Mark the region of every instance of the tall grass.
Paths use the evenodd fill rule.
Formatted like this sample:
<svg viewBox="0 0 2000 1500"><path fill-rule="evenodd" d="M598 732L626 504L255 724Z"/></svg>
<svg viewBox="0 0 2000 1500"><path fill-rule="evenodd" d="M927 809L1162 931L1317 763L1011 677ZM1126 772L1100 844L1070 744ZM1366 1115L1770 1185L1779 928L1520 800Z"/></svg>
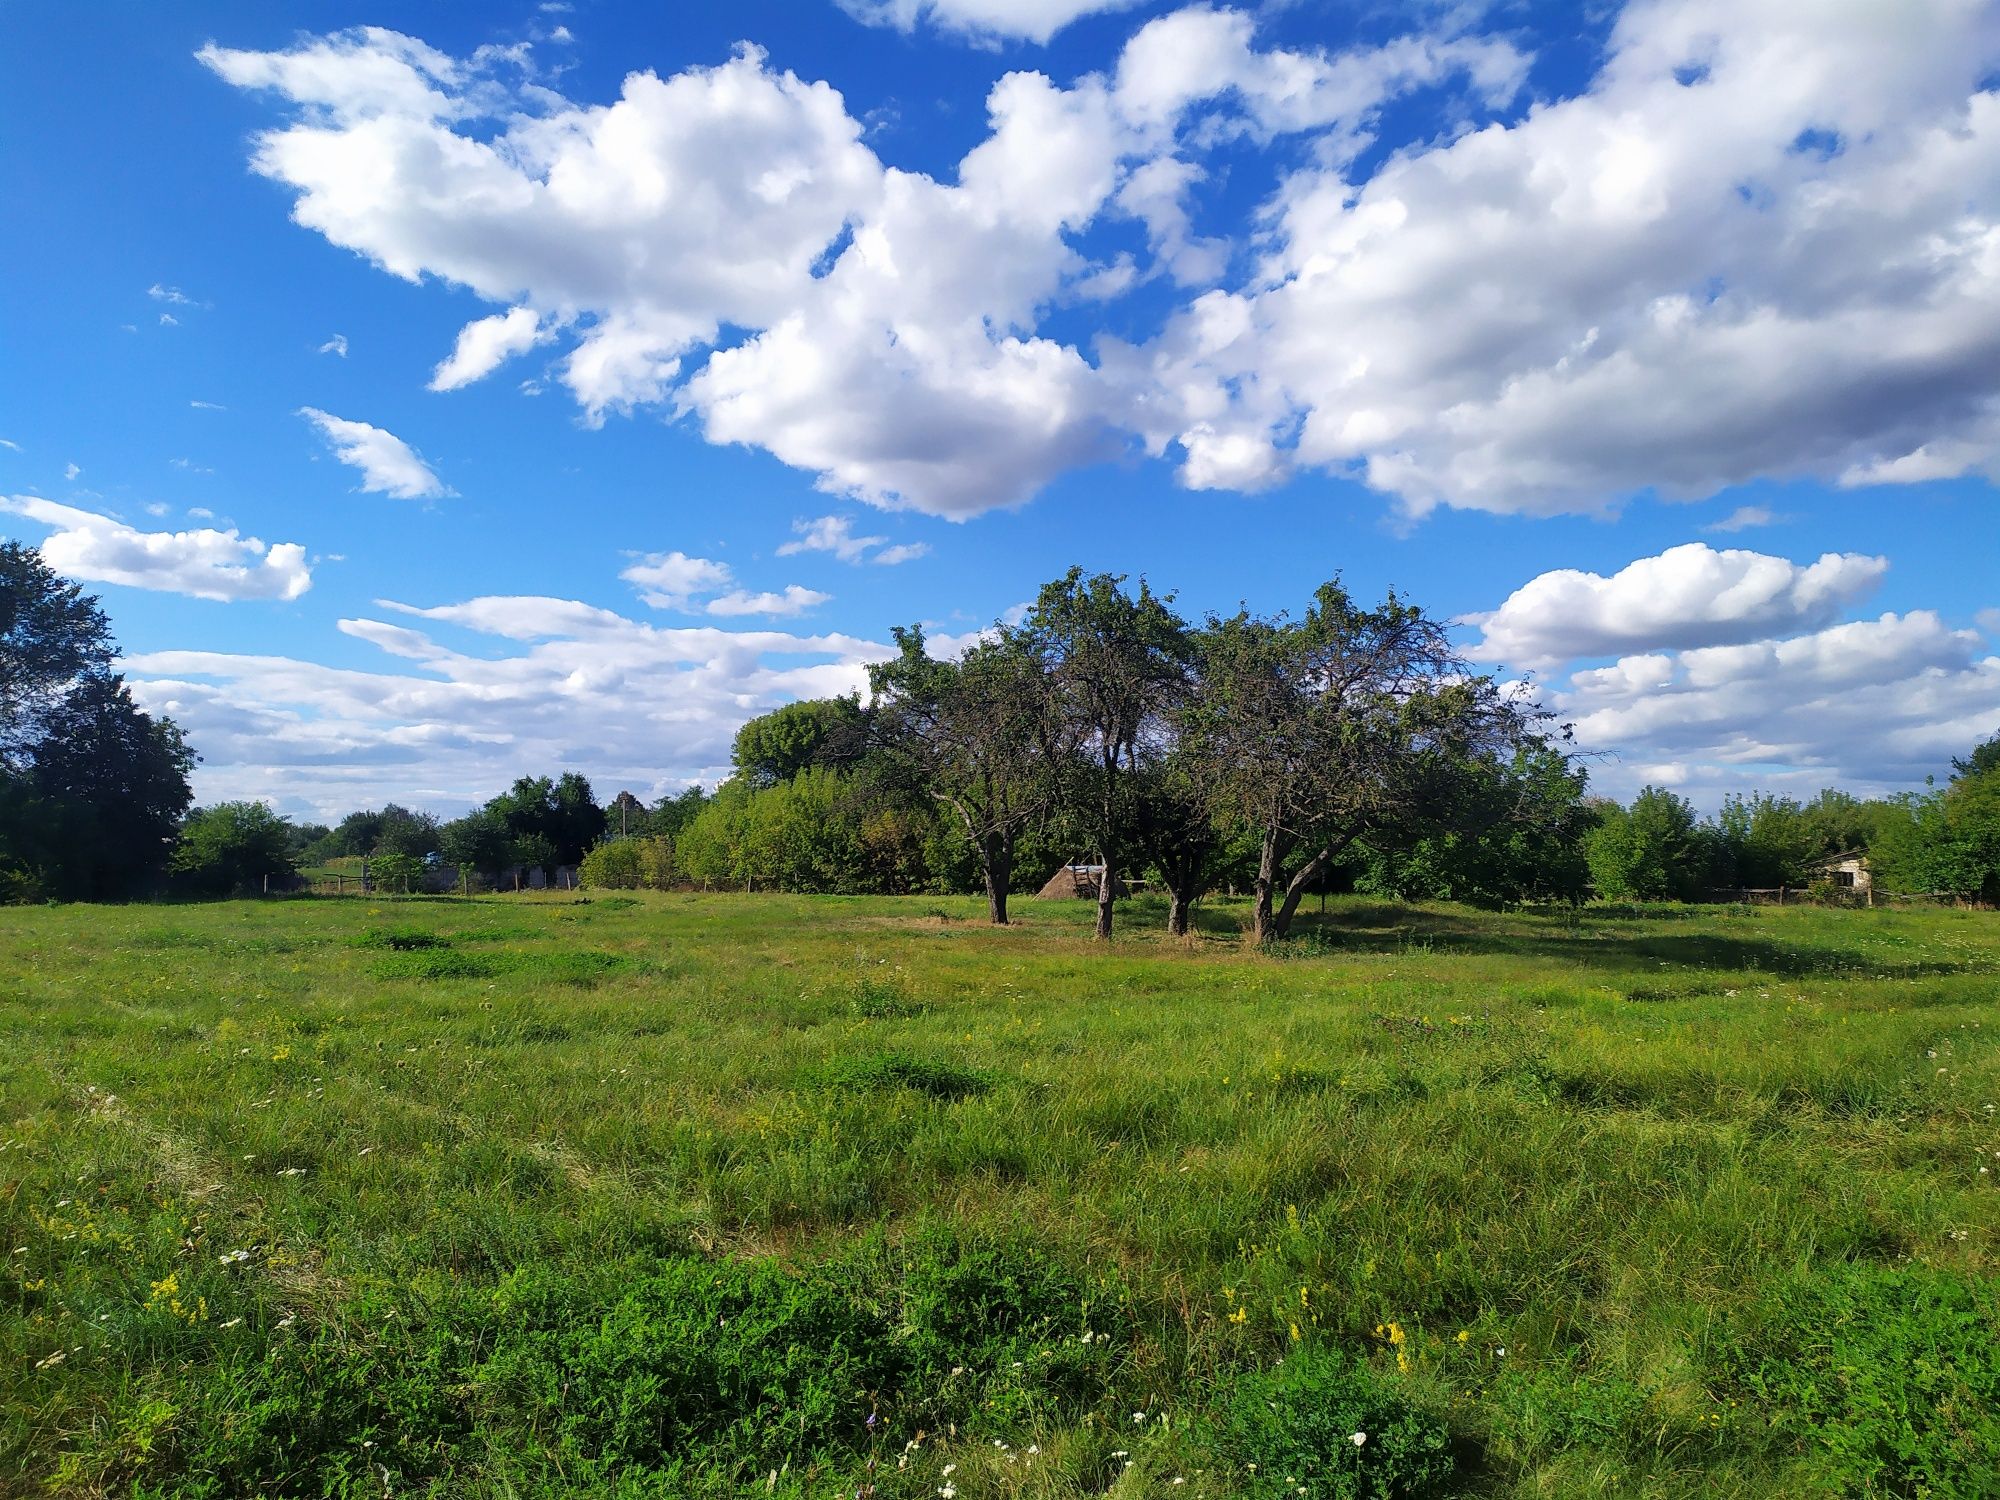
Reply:
<svg viewBox="0 0 2000 1500"><path fill-rule="evenodd" d="M1323 1403L1284 1431L1319 1433L1351 1408L1446 1437L1400 1470L1365 1446L1300 1480L1314 1494L1405 1492L1511 1495L1991 1494L2000 1366L1995 1269L2000 1181L2000 923L1980 913L1776 910L1539 916L1339 901L1281 952L1246 951L1226 902L1182 945L1146 910L1109 949L1088 942L1086 903L1027 903L1014 929L984 928L971 901L669 896L267 903L0 911L0 1471L25 1489L82 1494L728 1493L929 1495L1264 1494L1284 1476L1251 1469L1245 1391ZM797 1354L724 1396L683 1354L709 1298ZM1840 1374L1784 1381L1865 1323L1867 1360L1911 1367L1858 1395Z"/></svg>

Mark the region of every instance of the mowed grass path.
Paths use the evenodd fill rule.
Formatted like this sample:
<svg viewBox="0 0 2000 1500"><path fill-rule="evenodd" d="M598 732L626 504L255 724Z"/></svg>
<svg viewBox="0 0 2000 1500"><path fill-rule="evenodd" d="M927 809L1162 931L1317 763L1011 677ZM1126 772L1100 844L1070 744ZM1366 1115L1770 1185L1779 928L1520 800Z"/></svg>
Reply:
<svg viewBox="0 0 2000 1500"><path fill-rule="evenodd" d="M2000 917L1953 911L1508 915L1339 901L1281 956L1245 951L1226 902L1186 946L1140 901L1109 951L1087 942L1088 905L1022 900L1015 928L986 929L972 900L602 895L445 901L294 900L200 906L0 910L0 1493L673 1494L692 1486L799 1495L1221 1495L1271 1492L1221 1434L1233 1380L1304 1350L1342 1349L1450 1428L1455 1477L1439 1492L1485 1495L1996 1494L1996 1270L2000 1241ZM1039 1322L981 1305L981 1354L898 1354L909 1388L842 1391L837 1368L796 1422L775 1397L701 1419L582 1409L586 1365L629 1407L649 1387L556 1343L617 1327L620 1290L692 1256L803 1274L836 1266L903 1339L902 1276L977 1299L1070 1297L1078 1306ZM619 1459L689 1442L681 1470ZM1035 1385L1061 1344L1091 1352ZM647 1316L682 1317L686 1295L669 1288ZM963 1271L981 1246L1002 1247L998 1270Z"/></svg>

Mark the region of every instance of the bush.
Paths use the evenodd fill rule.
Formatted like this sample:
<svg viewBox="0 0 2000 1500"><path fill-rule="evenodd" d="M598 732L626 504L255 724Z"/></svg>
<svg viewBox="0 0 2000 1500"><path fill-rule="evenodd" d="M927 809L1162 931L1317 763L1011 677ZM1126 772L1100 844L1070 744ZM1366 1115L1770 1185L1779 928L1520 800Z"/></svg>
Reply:
<svg viewBox="0 0 2000 1500"><path fill-rule="evenodd" d="M260 888L268 878L288 887L296 876L296 864L289 848L292 825L261 802L233 802L193 811L184 822L169 864L176 886L203 895L225 895L237 890Z"/></svg>
<svg viewBox="0 0 2000 1500"><path fill-rule="evenodd" d="M366 867L370 883L376 891L408 894L421 888L425 866L422 860L413 855L398 853L385 853L372 856Z"/></svg>
<svg viewBox="0 0 2000 1500"><path fill-rule="evenodd" d="M1772 1294L1736 1356L1738 1377L1766 1405L1774 1430L1793 1437L1816 1456L1825 1493L1921 1495L1939 1499L2000 1494L1993 1457L2000 1452L2000 1280L1913 1265L1844 1264L1795 1277Z"/></svg>
<svg viewBox="0 0 2000 1500"><path fill-rule="evenodd" d="M1394 1381L1332 1348L1312 1347L1297 1353L1270 1371L1238 1376L1225 1421L1225 1443L1237 1467L1243 1493L1258 1496L1305 1496L1309 1500L1398 1500L1430 1494L1450 1478L1454 1466L1445 1424L1418 1408Z"/></svg>
<svg viewBox="0 0 2000 1500"><path fill-rule="evenodd" d="M664 837L640 838L613 838L599 844L585 855L579 868L579 884L589 889L671 889L675 882L675 866L672 842Z"/></svg>

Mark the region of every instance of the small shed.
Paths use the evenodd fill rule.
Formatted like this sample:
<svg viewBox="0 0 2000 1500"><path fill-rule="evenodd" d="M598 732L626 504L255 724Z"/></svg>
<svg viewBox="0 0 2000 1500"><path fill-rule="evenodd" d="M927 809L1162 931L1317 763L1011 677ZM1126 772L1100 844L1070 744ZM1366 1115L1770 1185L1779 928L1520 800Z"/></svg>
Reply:
<svg viewBox="0 0 2000 1500"><path fill-rule="evenodd" d="M1829 856L1813 864L1809 871L1816 882L1823 881L1839 889L1850 891L1857 895L1866 895L1872 891L1872 878L1866 853L1862 851L1852 851Z"/></svg>
<svg viewBox="0 0 2000 1500"><path fill-rule="evenodd" d="M1105 868L1102 864L1072 863L1059 867L1037 894L1040 898L1097 900ZM1127 893L1123 882L1114 881L1113 895L1122 896Z"/></svg>

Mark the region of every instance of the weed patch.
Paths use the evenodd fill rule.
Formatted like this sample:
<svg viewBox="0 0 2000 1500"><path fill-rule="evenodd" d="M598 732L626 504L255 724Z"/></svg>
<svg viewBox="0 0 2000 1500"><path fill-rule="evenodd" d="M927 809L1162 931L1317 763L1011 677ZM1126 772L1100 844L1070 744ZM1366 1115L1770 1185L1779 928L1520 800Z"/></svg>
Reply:
<svg viewBox="0 0 2000 1500"><path fill-rule="evenodd" d="M1455 1467L1447 1425L1415 1404L1396 1378L1382 1374L1330 1347L1315 1347L1295 1353L1272 1370L1238 1376L1225 1417L1223 1443L1238 1474L1240 1493L1260 1497L1304 1497L1308 1500L1407 1500L1431 1494L1451 1476Z"/></svg>
<svg viewBox="0 0 2000 1500"><path fill-rule="evenodd" d="M990 1091L995 1081L989 1073L899 1051L839 1057L815 1071L811 1081L823 1090L858 1093L890 1089L906 1089L951 1103Z"/></svg>
<svg viewBox="0 0 2000 1500"><path fill-rule="evenodd" d="M1779 1286L1762 1307L1754 1331L1733 1353L1740 1383L1766 1407L1773 1428L1803 1446L1815 1460L1827 1493L1955 1497L1992 1496L1996 1491L1995 1455L2000 1453L2000 1280L1918 1265L1851 1263L1816 1269Z"/></svg>

